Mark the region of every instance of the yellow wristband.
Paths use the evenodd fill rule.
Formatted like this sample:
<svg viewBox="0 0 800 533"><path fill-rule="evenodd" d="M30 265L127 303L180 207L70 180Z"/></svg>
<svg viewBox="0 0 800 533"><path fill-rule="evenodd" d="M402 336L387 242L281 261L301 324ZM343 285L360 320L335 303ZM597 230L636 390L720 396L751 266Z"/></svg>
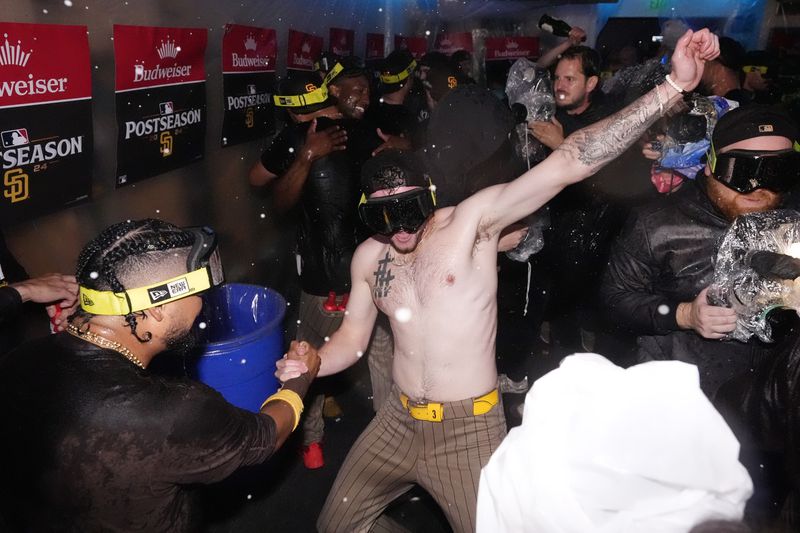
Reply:
<svg viewBox="0 0 800 533"><path fill-rule="evenodd" d="M261 406L262 410L266 404L272 401L280 400L290 405L295 415L295 421L292 430L293 432L298 425L304 408L302 399L296 392L286 389L281 389L266 399Z"/></svg>

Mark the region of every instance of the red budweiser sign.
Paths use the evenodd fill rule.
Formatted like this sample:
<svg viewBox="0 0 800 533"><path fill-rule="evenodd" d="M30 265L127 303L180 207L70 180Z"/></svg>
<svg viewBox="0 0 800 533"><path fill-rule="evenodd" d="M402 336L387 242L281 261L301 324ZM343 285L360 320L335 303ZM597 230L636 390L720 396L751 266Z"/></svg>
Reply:
<svg viewBox="0 0 800 533"><path fill-rule="evenodd" d="M354 31L352 30L337 28L330 28L329 51L341 57L353 56L354 51Z"/></svg>
<svg viewBox="0 0 800 533"><path fill-rule="evenodd" d="M435 50L449 55L458 50L465 50L471 52L473 51L473 44L471 32L461 32L457 33L443 33L437 36Z"/></svg>
<svg viewBox="0 0 800 533"><path fill-rule="evenodd" d="M205 81L204 58L207 41L207 30L203 28L172 28L114 25L114 43L116 62L116 91L122 91L190 82Z"/></svg>
<svg viewBox="0 0 800 533"><path fill-rule="evenodd" d="M320 57L323 45L323 41L322 37L290 29L288 38L287 61L287 68L303 70L312 70L315 62Z"/></svg>
<svg viewBox="0 0 800 533"><path fill-rule="evenodd" d="M425 37L418 36L408 37L400 35L395 35L395 49L408 49L409 51L415 59L420 59L427 51L427 41Z"/></svg>
<svg viewBox="0 0 800 533"><path fill-rule="evenodd" d="M226 24L224 32L222 53L223 73L248 72L275 72L277 49L276 33L274 29L261 28L231 24Z"/></svg>
<svg viewBox="0 0 800 533"><path fill-rule="evenodd" d="M50 102L91 98L91 77L89 51L86 26L12 23L0 23L0 104L0 108Z"/></svg>
<svg viewBox="0 0 800 533"><path fill-rule="evenodd" d="M486 37L485 42L486 52L485 57L485 61L496 60L539 57L539 39L536 37Z"/></svg>

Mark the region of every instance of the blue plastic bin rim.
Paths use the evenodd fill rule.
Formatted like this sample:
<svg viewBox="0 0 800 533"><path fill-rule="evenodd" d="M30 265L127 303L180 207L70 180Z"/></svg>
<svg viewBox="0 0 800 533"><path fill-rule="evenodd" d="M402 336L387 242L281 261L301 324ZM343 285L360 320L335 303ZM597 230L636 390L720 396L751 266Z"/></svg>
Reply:
<svg viewBox="0 0 800 533"><path fill-rule="evenodd" d="M269 321L260 327L245 335L232 339L207 343L201 346L202 356L209 356L220 355L214 352L224 351L224 355L228 355L231 347L250 343L267 335L266 330L274 330L281 327L286 309L286 300L281 294L270 288L254 284L232 283L226 283L217 290L229 291L234 288L243 288L253 290L253 292L263 292L265 298L274 299L276 311L275 316Z"/></svg>

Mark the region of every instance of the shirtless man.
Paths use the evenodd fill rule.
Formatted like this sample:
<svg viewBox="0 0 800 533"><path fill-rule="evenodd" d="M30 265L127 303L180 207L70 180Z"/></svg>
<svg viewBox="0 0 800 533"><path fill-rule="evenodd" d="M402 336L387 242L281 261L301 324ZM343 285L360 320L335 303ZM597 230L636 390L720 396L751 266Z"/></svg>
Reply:
<svg viewBox="0 0 800 533"><path fill-rule="evenodd" d="M625 150L670 106L682 98L681 92L696 87L705 63L718 55L718 39L706 30L686 33L677 44L672 60L672 72L666 82L618 113L571 135L544 161L512 182L485 188L454 207L433 210L433 189L409 156L395 152L371 159L362 169L362 185L367 196L359 207L362 220L378 234L358 246L351 265L352 285L347 313L341 327L319 351L322 362L319 375L334 374L356 363L366 346L379 311L388 315L395 340L394 392L353 446L338 475L317 523L320 532L367 532L390 502L418 483L438 501L455 532L474 531L479 472L505 435L505 423L498 393L495 360L496 304L498 239L503 228L535 211L565 187L590 175ZM281 380L290 379L304 370L302 363L282 359L276 373Z"/></svg>

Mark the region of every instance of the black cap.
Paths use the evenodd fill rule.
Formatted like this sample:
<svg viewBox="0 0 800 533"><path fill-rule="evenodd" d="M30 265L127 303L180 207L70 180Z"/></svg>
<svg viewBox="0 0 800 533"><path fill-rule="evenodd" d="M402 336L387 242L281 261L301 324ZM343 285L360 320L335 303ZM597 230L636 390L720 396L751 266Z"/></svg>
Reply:
<svg viewBox="0 0 800 533"><path fill-rule="evenodd" d="M304 95L312 92L320 88L322 85L318 72L310 71L292 70L284 79L280 81L278 88L278 96L291 96ZM330 95L322 102L299 107L289 107L291 111L298 114L307 114L332 105L332 101Z"/></svg>
<svg viewBox="0 0 800 533"><path fill-rule="evenodd" d="M776 136L785 137L794 142L798 137L798 130L796 125L789 115L780 107L757 104L750 104L729 111L716 123L712 136L713 145L716 151L732 144L748 139L766 136Z"/></svg>
<svg viewBox="0 0 800 533"><path fill-rule="evenodd" d="M381 75L388 75L395 76L407 70L414 60L412 54L406 49L400 49L392 52L381 62ZM382 88L384 95L395 92L404 86L411 78L409 77L395 83L388 83L382 82Z"/></svg>
<svg viewBox="0 0 800 533"><path fill-rule="evenodd" d="M411 152L396 150L384 150L364 163L361 170L361 180L362 190L365 194L369 195L379 190L388 189L393 189L405 186L412 186L429 187L429 181L422 162L417 155Z"/></svg>
<svg viewBox="0 0 800 533"><path fill-rule="evenodd" d="M338 80L360 76L367 76L367 71L361 59L355 56L349 56L338 59L339 60L335 64L331 66L331 70L335 68L336 64L341 65L342 69L341 71L327 80L329 84L334 83Z"/></svg>
<svg viewBox="0 0 800 533"><path fill-rule="evenodd" d="M464 83L464 77L457 65L449 60L442 62L438 61L431 65L429 70L423 83L430 93L434 101L439 101L450 91Z"/></svg>

